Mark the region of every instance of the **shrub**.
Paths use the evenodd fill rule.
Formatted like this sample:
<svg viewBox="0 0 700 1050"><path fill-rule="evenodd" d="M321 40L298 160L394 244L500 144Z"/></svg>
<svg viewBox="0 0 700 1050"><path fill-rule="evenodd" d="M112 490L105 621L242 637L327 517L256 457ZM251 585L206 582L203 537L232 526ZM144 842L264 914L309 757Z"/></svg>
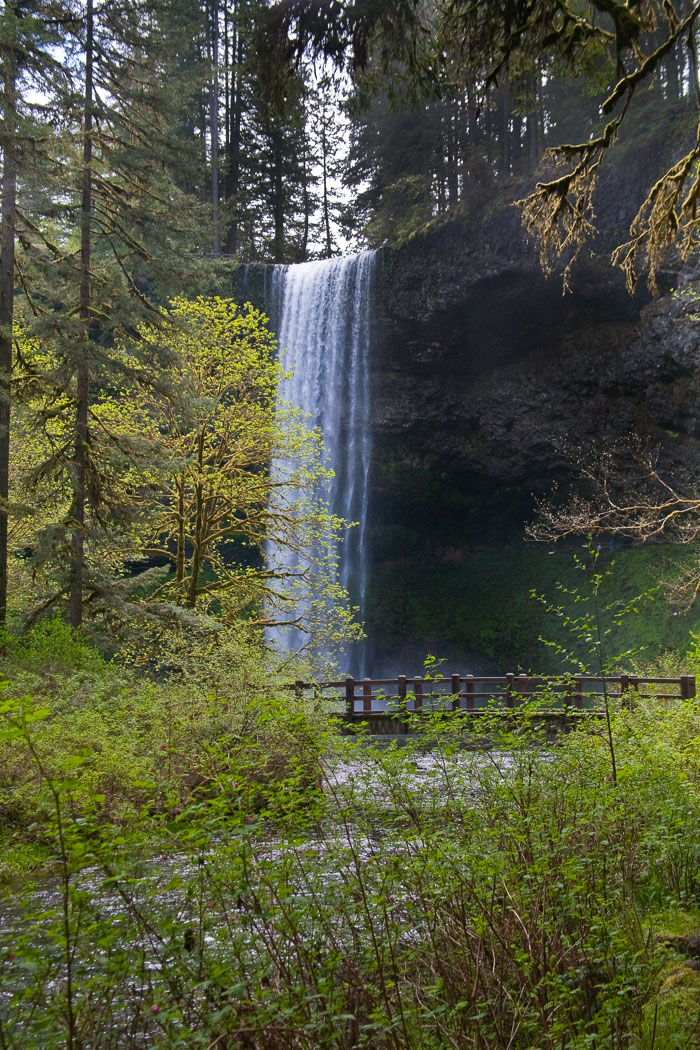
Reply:
<svg viewBox="0 0 700 1050"><path fill-rule="evenodd" d="M488 728L491 751L464 750L474 740L466 720L456 715L435 721L423 738L379 748L362 739L341 741L325 764L326 790L323 806L311 784L307 789L312 806L300 806L303 777L295 781L296 798L274 830L265 817L286 790L284 777L266 794L270 806L255 816L225 772L170 823L168 855L144 860L129 848L128 838L86 816L46 825L61 861L53 894L29 902L16 959L5 965L4 984L11 989L4 1046L63 1047L71 1029L74 1047L216 1047L292 1050L301 1047L430 1050L448 1046L476 1050L660 1050L657 1033L672 1031L668 1046L691 1046L697 1032L692 993L670 997L675 949L659 937L661 914L698 914L700 847L700 715L692 703L642 701L636 709L612 709L618 780L611 777L608 742L594 718L550 747L527 712L505 726L495 714Z"/></svg>

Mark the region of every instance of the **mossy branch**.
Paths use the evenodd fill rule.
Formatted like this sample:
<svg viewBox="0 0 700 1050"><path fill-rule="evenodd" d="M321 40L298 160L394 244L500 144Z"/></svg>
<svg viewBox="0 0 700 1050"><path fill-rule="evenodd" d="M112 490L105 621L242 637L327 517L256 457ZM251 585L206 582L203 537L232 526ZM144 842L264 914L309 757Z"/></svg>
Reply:
<svg viewBox="0 0 700 1050"><path fill-rule="evenodd" d="M594 197L598 169L607 151L615 142L637 85L650 79L661 62L683 37L691 35L700 12L700 3L696 3L682 22L672 10L666 11L671 31L661 45L645 58L640 59L636 69L620 78L600 108L607 116L622 100L624 104L619 115L608 122L599 136L587 142L559 145L547 151L543 159L559 164L574 164L569 172L547 182L538 182L534 191L517 202L526 230L539 241L541 263L545 272L551 272L555 259L567 255L563 275L565 292L569 286L571 269L594 229ZM697 206L700 189L700 124L695 144L688 154L671 167L652 187L630 227L630 239L616 248L612 256L613 264L622 267L630 294L636 289L638 265L642 261L648 273L648 285L653 294L657 294L656 274L668 249L677 244L684 259L699 244ZM625 38L630 45L636 37L640 24L626 5L601 0L595 4L614 18L618 31L618 45L620 28L628 27Z"/></svg>
<svg viewBox="0 0 700 1050"><path fill-rule="evenodd" d="M546 151L544 159L559 164L576 156L581 156L572 171L548 182L538 182L535 191L514 204L522 209L522 219L528 233L536 237L540 244L540 262L545 273L552 272L554 259L569 251L563 276L564 290L568 290L571 268L593 232L593 200L597 171L606 150L614 141L625 115L631 96L631 89L623 111L606 125L600 136L586 143L561 145Z"/></svg>

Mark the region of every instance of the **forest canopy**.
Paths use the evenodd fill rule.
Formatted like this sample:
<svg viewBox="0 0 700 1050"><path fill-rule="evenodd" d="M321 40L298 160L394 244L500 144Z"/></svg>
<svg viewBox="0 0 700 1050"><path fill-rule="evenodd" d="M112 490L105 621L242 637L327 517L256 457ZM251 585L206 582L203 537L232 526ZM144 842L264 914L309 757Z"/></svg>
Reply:
<svg viewBox="0 0 700 1050"><path fill-rule="evenodd" d="M638 213L614 255L632 290L641 269L653 286L664 255L673 246L686 256L697 244L698 100L696 26L700 5L681 0L498 0L373 0L366 2L311 0L118 0L10 0L0 9L2 208L0 296L0 593L0 618L7 608L10 493L10 407L15 403L22 427L33 411L37 442L49 443L51 468L61 471L60 515L35 527L29 560L60 549L70 622L80 626L92 585L88 568L91 522L123 521L115 510L120 485L98 461L105 430L98 416L119 390L143 389L157 415L158 378L172 366L178 321L167 304L185 288L218 289L227 260L284 263L334 255L350 245L395 245L469 207L484 193L519 202L526 228L539 238L545 268L559 260L565 276L594 231L597 179L629 129L649 136L654 160L637 177ZM185 606L193 601L194 568L183 569L175 554ZM162 553L180 529L172 523L150 545ZM226 574L206 543L209 570ZM652 140L672 128L657 158ZM618 193L615 176L605 181L606 196ZM113 447L124 449L128 435L120 434Z"/></svg>
<svg viewBox="0 0 700 1050"><path fill-rule="evenodd" d="M560 0L528 0L497 2L450 0L439 5L415 0L385 0L365 5L314 0L284 0L272 6L266 21L264 50L270 62L287 62L291 71L302 67L306 55L322 56L350 70L370 96L378 89L421 102L434 97L449 107L461 102L464 109L450 121L456 129L451 155L443 139L439 147L444 168L459 169L460 137L474 139L485 113L496 106L498 119L485 129L485 141L502 138L502 153L492 173L500 177L542 169L537 185L519 201L527 229L539 238L544 268L563 255L568 268L593 232L594 196L599 165L617 141L625 118L643 91L662 88L658 98L686 97L697 112L698 90L695 31L700 5L662 0L568 2ZM678 244L685 258L697 244L696 202L700 186L696 172L700 149L697 130L694 141L649 187L629 231L629 240L619 245L612 259L625 270L629 291L634 290L639 267L646 271L651 288L668 247ZM574 116L571 140L559 138L546 102L553 82L563 79L582 82L596 105ZM450 189L443 189L443 208L460 177L453 169Z"/></svg>

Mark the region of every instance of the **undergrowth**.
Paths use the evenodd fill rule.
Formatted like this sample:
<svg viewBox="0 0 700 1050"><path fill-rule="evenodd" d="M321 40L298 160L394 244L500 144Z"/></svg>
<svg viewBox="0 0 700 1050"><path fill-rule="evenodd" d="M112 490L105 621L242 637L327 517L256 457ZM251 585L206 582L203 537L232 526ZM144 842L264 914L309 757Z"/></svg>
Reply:
<svg viewBox="0 0 700 1050"><path fill-rule="evenodd" d="M176 663L171 651L163 655L169 671L108 661L58 619L43 623L27 635L5 640L4 682L0 683L0 845L4 846L0 877L11 877L42 861L46 853L44 826L55 808L50 785L70 774L69 808L72 819L86 819L121 829L136 826L141 819L170 821L191 803L221 790L222 776L245 785L249 805L254 809L266 805L266 788L292 779L317 791L317 760L325 729L325 713L299 702L291 690L278 686L255 646L232 636L205 660L191 660L181 645Z"/></svg>
<svg viewBox="0 0 700 1050"><path fill-rule="evenodd" d="M430 723L426 733L405 746L375 747L367 739L336 740L324 764L325 793L296 768L251 794L237 772L222 768L203 794L191 795L179 812L158 823L143 811L126 827L105 820L99 806L79 805L82 758L66 770L37 769L48 800L42 831L54 857L54 877L15 897L6 908L0 1041L3 1050L202 1047L235 1050L467 1048L471 1050L673 1050L700 1045L700 989L668 927L670 915L696 931L700 915L700 715L694 703L641 700L633 710L615 705L611 716L617 779L612 781L609 744L594 716L549 747L526 708L505 726L497 714L485 728L491 750L469 752L470 729L458 715ZM44 720L24 721L9 711L5 728L17 749L37 750Z"/></svg>

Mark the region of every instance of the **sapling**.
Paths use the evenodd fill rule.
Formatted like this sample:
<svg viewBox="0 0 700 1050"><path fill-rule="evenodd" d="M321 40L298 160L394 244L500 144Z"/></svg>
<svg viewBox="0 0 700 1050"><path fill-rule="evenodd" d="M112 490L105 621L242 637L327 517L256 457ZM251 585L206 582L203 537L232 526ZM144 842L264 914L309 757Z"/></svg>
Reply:
<svg viewBox="0 0 700 1050"><path fill-rule="evenodd" d="M595 675L601 678L607 741L610 757L612 782L617 785L617 765L611 713L610 677L619 672L622 666L631 662L644 650L643 646L614 653L614 635L630 616L637 615L641 601L654 601L654 589L648 590L630 599L618 598L605 603L602 593L605 583L613 577L614 558L606 568L600 567L601 547L590 542L584 546L585 555L574 554L575 567L586 576L585 588L568 587L561 583L556 584L557 590L564 600L560 603L554 602L532 589L531 596L542 603L548 611L558 619L565 630L580 645L569 647L559 641L540 637L540 641L550 648L566 663L574 666L578 675ZM580 656L580 646L584 646L588 661Z"/></svg>

